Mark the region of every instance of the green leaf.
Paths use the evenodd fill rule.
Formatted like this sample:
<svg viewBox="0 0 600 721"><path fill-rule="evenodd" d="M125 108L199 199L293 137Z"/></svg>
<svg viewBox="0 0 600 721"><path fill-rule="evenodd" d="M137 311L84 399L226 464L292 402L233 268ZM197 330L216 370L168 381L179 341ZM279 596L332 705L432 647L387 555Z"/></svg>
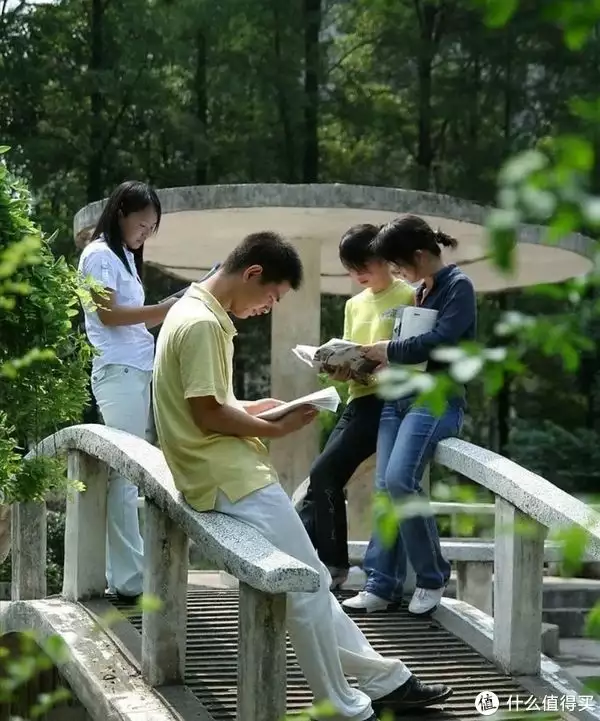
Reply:
<svg viewBox="0 0 600 721"><path fill-rule="evenodd" d="M143 612L147 612L151 613L160 611L163 605L161 599L155 596L147 594L143 594L138 603L138 608Z"/></svg>
<svg viewBox="0 0 600 721"><path fill-rule="evenodd" d="M577 212L573 207L564 206L556 213L546 234L547 243L554 244L564 237L576 231L579 227L579 217Z"/></svg>
<svg viewBox="0 0 600 721"><path fill-rule="evenodd" d="M451 376L459 383L467 383L473 380L480 372L484 365L484 359L480 356L470 356L452 364L450 372Z"/></svg>
<svg viewBox="0 0 600 721"><path fill-rule="evenodd" d="M484 0L484 18L486 25L493 28L497 28L505 26L513 16L518 6L518 0Z"/></svg>
<svg viewBox="0 0 600 721"><path fill-rule="evenodd" d="M385 547L389 548L393 546L397 538L399 527L399 523L394 505L388 494L379 492L375 494L373 501L373 511L375 530Z"/></svg>
<svg viewBox="0 0 600 721"><path fill-rule="evenodd" d="M491 212L488 216L487 221L487 225L489 232L489 238L490 254L494 263L500 271L509 272L514 268L514 253L517 241L517 230L520 219L519 214L513 211L509 211L498 209Z"/></svg>
<svg viewBox="0 0 600 721"><path fill-rule="evenodd" d="M580 24L582 25L573 25L566 29L564 35L566 47L573 51L577 51L581 49L588 39L592 30L590 25Z"/></svg>
<svg viewBox="0 0 600 721"><path fill-rule="evenodd" d="M10 150L10 146L4 145L0 145L0 155L7 153Z"/></svg>
<svg viewBox="0 0 600 721"><path fill-rule="evenodd" d="M600 602L597 602L588 614L585 623L585 636L600 639Z"/></svg>
<svg viewBox="0 0 600 721"><path fill-rule="evenodd" d="M568 101L569 108L572 114L585 120L596 123L600 122L600 98L596 98L588 100L578 97L574 97Z"/></svg>
<svg viewBox="0 0 600 721"><path fill-rule="evenodd" d="M561 543L563 570L565 575L572 576L580 570L584 556L588 541L588 535L587 531L579 526L572 526L568 528L559 530L556 535L557 540Z"/></svg>
<svg viewBox="0 0 600 721"><path fill-rule="evenodd" d="M55 665L60 665L65 663L69 660L70 656L67 645L61 637L54 635L47 638L44 643L43 646L45 653L51 658Z"/></svg>
<svg viewBox="0 0 600 721"><path fill-rule="evenodd" d="M548 159L545 154L537 150L528 150L514 157L507 161L501 170L499 176L499 184L503 186L517 185L525 181L531 175L546 168L548 164Z"/></svg>

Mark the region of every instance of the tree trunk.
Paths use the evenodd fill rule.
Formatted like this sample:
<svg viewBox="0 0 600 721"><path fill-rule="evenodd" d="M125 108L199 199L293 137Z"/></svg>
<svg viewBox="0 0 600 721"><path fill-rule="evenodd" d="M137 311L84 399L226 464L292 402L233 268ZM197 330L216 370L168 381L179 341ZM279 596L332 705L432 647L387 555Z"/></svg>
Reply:
<svg viewBox="0 0 600 721"><path fill-rule="evenodd" d="M440 8L435 4L428 1L415 0L415 8L418 20L420 41L417 59L418 94L417 141L415 185L418 190L431 190L432 178L432 169L434 158L432 88L433 62L440 35L440 23L441 19Z"/></svg>
<svg viewBox="0 0 600 721"><path fill-rule="evenodd" d="M296 182L295 148L291 118L291 111L286 90L286 84L282 72L284 64L282 47L280 5L280 0L273 0L272 6L274 17L274 32L273 36L275 60L276 64L275 73L276 94L279 116L281 124L283 143L283 157L285 161L285 170L284 177L288 183Z"/></svg>
<svg viewBox="0 0 600 721"><path fill-rule="evenodd" d="M196 47L196 66L194 79L196 107L196 117L199 123L202 142L195 144L195 151L197 155L195 174L196 184L201 185L208 184L208 169L209 159L207 134L208 112L207 81L207 46L205 32L200 28L196 33L195 41Z"/></svg>
<svg viewBox="0 0 600 721"><path fill-rule="evenodd" d="M101 198L103 191L102 175L103 139L102 115L104 103L101 87L101 78L103 67L103 31L104 9L103 0L92 0L91 5L90 28L90 56L89 77L91 86L90 91L90 152L87 171L87 203L92 202Z"/></svg>
<svg viewBox="0 0 600 721"><path fill-rule="evenodd" d="M305 134L303 172L303 183L314 183L318 181L319 169L318 125L319 109L320 61L320 45L319 41L321 22L321 0L304 0L305 42L305 110L304 114Z"/></svg>

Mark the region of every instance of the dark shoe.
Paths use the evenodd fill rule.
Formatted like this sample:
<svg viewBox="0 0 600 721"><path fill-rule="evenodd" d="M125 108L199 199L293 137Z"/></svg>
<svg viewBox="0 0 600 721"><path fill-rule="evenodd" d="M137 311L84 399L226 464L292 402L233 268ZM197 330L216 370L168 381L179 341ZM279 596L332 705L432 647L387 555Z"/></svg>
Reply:
<svg viewBox="0 0 600 721"><path fill-rule="evenodd" d="M330 586L330 590L333 591L340 590L344 583L347 581L349 573L349 569L345 568L328 566L328 569L332 578L332 582Z"/></svg>
<svg viewBox="0 0 600 721"><path fill-rule="evenodd" d="M393 711L397 711L412 708L422 708L440 703L451 696L453 691L450 687L442 684L427 685L421 682L416 676L412 675L405 683L387 695L381 698L372 701L373 708L378 714L386 709Z"/></svg>
<svg viewBox="0 0 600 721"><path fill-rule="evenodd" d="M127 595L116 592L115 594L118 602L124 605L131 606L136 606L142 595L142 594L135 595L131 596L132 595Z"/></svg>

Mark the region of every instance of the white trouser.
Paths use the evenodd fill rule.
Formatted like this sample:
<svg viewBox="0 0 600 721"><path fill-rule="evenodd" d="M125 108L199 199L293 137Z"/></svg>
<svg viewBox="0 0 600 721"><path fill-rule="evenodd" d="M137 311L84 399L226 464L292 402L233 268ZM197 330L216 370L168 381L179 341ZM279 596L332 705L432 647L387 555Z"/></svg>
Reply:
<svg viewBox="0 0 600 721"><path fill-rule="evenodd" d="M113 471L109 477L107 508L107 557L106 574L109 591L132 596L141 594L143 589L143 540L140 533L138 511L138 489L126 479ZM92 389L105 425L130 433L141 438L148 438L150 407L150 391L152 372L139 370L126 365L109 365L92 374Z"/></svg>
<svg viewBox="0 0 600 721"><path fill-rule="evenodd" d="M329 590L331 579L326 567L322 564L292 503L278 482L249 495L236 503L231 503L221 491L218 496L217 510L251 525L279 549L319 571L321 578L320 590L315 593L289 593L287 603L287 627L296 656L317 702L328 700L342 718L363 721L372 714L371 701L383 697L408 680L412 673L400 660L384 658L374 650L351 618L347 616L334 596ZM344 675L357 677L360 690L351 688Z"/></svg>

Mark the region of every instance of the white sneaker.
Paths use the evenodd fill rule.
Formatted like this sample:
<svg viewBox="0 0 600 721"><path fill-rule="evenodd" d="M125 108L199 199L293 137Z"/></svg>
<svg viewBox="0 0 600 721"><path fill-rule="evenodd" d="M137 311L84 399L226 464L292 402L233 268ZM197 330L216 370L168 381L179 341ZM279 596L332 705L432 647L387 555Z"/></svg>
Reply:
<svg viewBox="0 0 600 721"><path fill-rule="evenodd" d="M417 587L413 595L408 608L409 612L415 615L426 615L435 611L440 603L445 589L443 587L438 589L427 589Z"/></svg>
<svg viewBox="0 0 600 721"><path fill-rule="evenodd" d="M347 609L352 611L368 613L384 611L394 604L392 604L386 600L366 591L361 591L355 596L342 602L342 606Z"/></svg>

